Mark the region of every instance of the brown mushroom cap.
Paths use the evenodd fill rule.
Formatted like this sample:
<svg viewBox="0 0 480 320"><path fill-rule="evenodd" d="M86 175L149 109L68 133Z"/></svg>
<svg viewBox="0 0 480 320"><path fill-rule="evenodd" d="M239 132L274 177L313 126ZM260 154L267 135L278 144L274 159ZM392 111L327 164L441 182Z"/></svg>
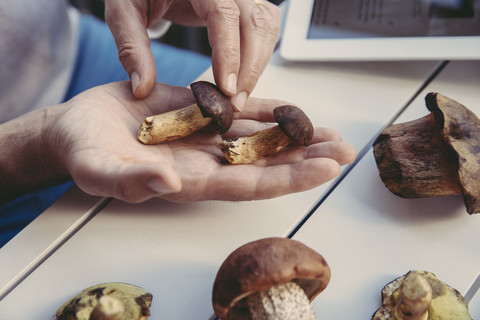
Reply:
<svg viewBox="0 0 480 320"><path fill-rule="evenodd" d="M230 127L233 121L233 107L230 101L230 99L223 94L216 85L206 81L198 81L191 84L190 85L197 103L204 117L208 117L212 119L217 131L220 133L225 133Z"/></svg>
<svg viewBox="0 0 480 320"><path fill-rule="evenodd" d="M313 137L314 131L313 125L305 113L299 108L295 106L289 105L283 105L285 106L280 106L274 109L274 118L283 132L289 137L294 140L302 143L307 147Z"/></svg>
<svg viewBox="0 0 480 320"><path fill-rule="evenodd" d="M441 129L441 133L444 140L450 147L455 156L458 169L457 174L458 181L462 190L465 204L467 208L467 212L471 214L480 211L480 120L476 115L464 106L456 101L446 97L438 93L428 93L425 99L427 107L433 114L437 124Z"/></svg>
<svg viewBox="0 0 480 320"><path fill-rule="evenodd" d="M286 238L266 238L245 244L230 254L219 269L213 286L212 301L216 315L222 319L231 319L231 314L242 315L250 315L244 299L251 294L286 282L293 281L300 285L311 302L319 293L325 289L330 279L330 269L323 257L315 251L298 241Z"/></svg>

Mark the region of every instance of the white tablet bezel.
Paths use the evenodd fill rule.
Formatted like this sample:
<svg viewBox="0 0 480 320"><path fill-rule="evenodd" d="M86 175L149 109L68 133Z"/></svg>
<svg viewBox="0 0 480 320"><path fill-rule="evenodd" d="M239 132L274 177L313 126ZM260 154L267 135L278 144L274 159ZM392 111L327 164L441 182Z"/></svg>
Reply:
<svg viewBox="0 0 480 320"><path fill-rule="evenodd" d="M355 61L370 60L437 60L480 59L480 36L432 37L400 37L321 39L308 39L307 37L314 0L289 0L287 5L280 47L280 55L285 59L295 61L344 61L351 60Z"/></svg>

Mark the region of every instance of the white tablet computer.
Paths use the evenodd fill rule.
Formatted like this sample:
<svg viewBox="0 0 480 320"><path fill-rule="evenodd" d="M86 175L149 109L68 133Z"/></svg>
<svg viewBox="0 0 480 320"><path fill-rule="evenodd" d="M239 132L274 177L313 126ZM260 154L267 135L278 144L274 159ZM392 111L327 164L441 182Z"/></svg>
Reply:
<svg viewBox="0 0 480 320"><path fill-rule="evenodd" d="M280 47L280 55L286 59L298 61L305 60L393 60L480 59L480 0L288 0Z"/></svg>

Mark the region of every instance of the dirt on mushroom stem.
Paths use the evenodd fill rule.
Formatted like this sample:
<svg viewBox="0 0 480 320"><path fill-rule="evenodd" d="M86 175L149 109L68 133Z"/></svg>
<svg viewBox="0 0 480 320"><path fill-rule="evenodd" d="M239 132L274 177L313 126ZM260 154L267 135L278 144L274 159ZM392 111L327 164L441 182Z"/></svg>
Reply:
<svg viewBox="0 0 480 320"><path fill-rule="evenodd" d="M217 147L221 150L228 162L232 164L247 164L266 157L274 155L289 145L293 141L301 143L307 147L313 138L314 130L313 125L305 113L300 108L290 105L284 105L274 108L274 119L279 124L270 128L255 132L247 136L221 141L217 143Z"/></svg>
<svg viewBox="0 0 480 320"><path fill-rule="evenodd" d="M157 144L177 140L188 136L202 129L211 123L219 133L225 133L230 127L233 121L233 107L228 97L223 94L216 85L206 81L197 81L190 85L191 89L197 103L186 107L151 116L146 117L141 124L137 134L138 140L145 144Z"/></svg>
<svg viewBox="0 0 480 320"><path fill-rule="evenodd" d="M262 130L245 137L240 137L235 139L225 140L218 142L217 146L222 152L227 160L231 164L247 164L277 153L288 145L291 141L291 139L283 133L279 126L274 126L274 127Z"/></svg>
<svg viewBox="0 0 480 320"><path fill-rule="evenodd" d="M145 118L139 129L137 136L140 141L145 144L159 144L165 142L173 141L190 135L200 130L208 125L213 119L204 117L201 111L197 105L194 104L187 107L152 116Z"/></svg>

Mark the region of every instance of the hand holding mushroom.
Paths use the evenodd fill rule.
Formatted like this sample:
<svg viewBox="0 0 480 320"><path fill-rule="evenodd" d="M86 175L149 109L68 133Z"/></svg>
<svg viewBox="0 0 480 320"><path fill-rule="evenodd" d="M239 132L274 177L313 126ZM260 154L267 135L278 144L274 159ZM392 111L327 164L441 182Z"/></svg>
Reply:
<svg viewBox="0 0 480 320"><path fill-rule="evenodd" d="M145 118L140 127L137 135L139 140L145 144L157 144L172 141L186 137L204 128L213 121L217 131L224 134L231 126L233 119L233 107L229 99L221 93L218 87L211 83L204 81L200 81L190 84L196 103L183 108L152 116Z"/></svg>
<svg viewBox="0 0 480 320"><path fill-rule="evenodd" d="M190 106L145 118L138 131L138 139L145 144L159 144L184 138L204 128L213 121L217 131L222 134L228 131L233 121L233 107L228 99L219 89L216 85L205 81L198 81L190 85L197 103ZM245 137L238 137L218 142L217 147L221 150L230 164L247 164L275 154L293 142L298 142L307 147L313 137L314 129L312 124L307 116L300 108L290 105L285 105L274 108L273 112L274 118L279 125L252 133Z"/></svg>
<svg viewBox="0 0 480 320"><path fill-rule="evenodd" d="M54 157L55 170L66 177L72 176L78 187L89 194L112 197L130 202L140 202L153 197L159 197L176 202L188 202L206 200L250 200L270 198L314 188L337 176L341 165L351 162L356 154L352 146L344 142L336 131L318 127L308 148L292 145L266 160L243 166L226 165L222 151L215 146L221 139L219 133L209 130L200 130L184 138L155 145L145 145L139 142L137 136L139 125L145 118L195 104L195 99L190 89L170 86L158 83L149 98L139 100L133 97L127 81L97 87L84 92L62 105L50 108L48 114L48 134L44 135L45 157ZM266 99L250 98L243 112L236 112L231 128L225 135L242 136L268 126L273 122L273 109L286 102ZM35 120L27 115L19 119L23 124ZM22 182L17 179L14 183Z"/></svg>

